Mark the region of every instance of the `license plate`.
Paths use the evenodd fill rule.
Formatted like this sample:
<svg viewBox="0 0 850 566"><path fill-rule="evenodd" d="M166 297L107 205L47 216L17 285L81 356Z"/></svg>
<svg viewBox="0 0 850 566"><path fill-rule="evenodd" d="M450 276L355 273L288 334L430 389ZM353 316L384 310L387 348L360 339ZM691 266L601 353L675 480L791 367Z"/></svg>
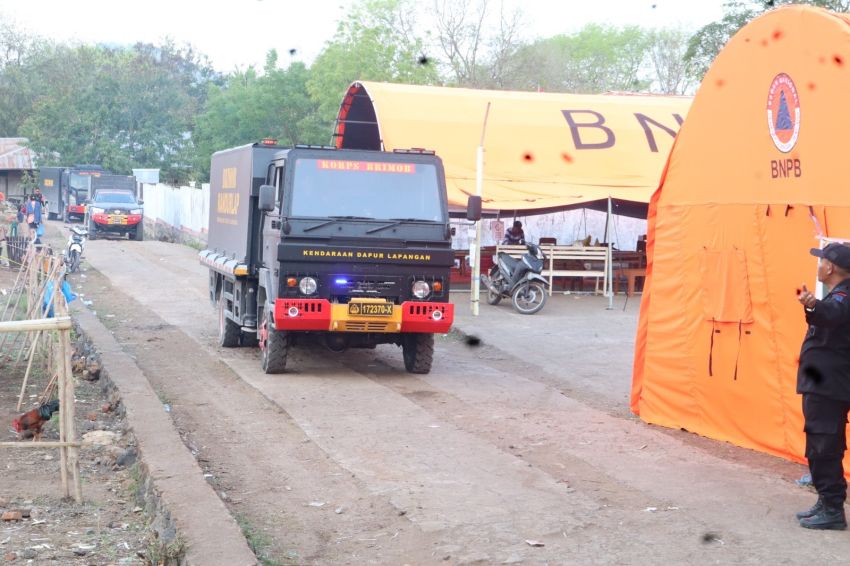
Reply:
<svg viewBox="0 0 850 566"><path fill-rule="evenodd" d="M127 217L122 215L111 215L108 219L108 224L126 224L127 222Z"/></svg>
<svg viewBox="0 0 850 566"><path fill-rule="evenodd" d="M392 316L393 312L393 304L367 303L349 303L348 308L349 315L362 316Z"/></svg>

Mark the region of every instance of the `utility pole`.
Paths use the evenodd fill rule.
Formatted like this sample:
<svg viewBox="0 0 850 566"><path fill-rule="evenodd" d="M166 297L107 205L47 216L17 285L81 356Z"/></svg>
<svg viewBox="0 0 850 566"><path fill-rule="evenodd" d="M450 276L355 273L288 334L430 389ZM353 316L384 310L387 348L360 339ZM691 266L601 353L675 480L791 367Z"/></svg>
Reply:
<svg viewBox="0 0 850 566"><path fill-rule="evenodd" d="M478 316L479 312L480 296L480 267L481 231L481 219L476 221L475 235L473 245L471 267L472 272L471 279L472 288L471 291L471 306L473 316ZM485 112L480 141L477 151L476 160L476 195L481 197L483 190L484 144L487 121L491 103L488 102Z"/></svg>

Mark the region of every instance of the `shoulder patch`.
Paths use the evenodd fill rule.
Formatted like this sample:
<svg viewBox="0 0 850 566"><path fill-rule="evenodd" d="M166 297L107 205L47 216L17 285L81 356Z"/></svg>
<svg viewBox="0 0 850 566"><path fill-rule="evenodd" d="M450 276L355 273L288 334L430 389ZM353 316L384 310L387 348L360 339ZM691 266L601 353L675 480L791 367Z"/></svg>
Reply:
<svg viewBox="0 0 850 566"><path fill-rule="evenodd" d="M832 295L835 300L835 301L840 303L844 301L847 297L847 293L838 291L840 292L836 292Z"/></svg>

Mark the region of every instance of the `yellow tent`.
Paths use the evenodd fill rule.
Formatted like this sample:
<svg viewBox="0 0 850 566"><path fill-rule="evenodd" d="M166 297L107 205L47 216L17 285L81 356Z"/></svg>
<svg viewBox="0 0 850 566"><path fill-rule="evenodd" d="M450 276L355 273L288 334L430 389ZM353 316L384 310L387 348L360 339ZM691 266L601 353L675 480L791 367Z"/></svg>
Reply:
<svg viewBox="0 0 850 566"><path fill-rule="evenodd" d="M481 141L486 109L490 105L484 139L485 157L483 193L484 208L494 210L521 210L527 213L580 206L610 198L621 204L619 212L645 217L646 205L658 182L674 138L690 106L691 98L624 94L582 95L478 90L365 82L352 83L341 105L335 130L336 144L339 148L388 150L416 147L435 150L445 163L450 205L465 208L468 196L476 194L476 151Z"/></svg>
<svg viewBox="0 0 850 566"><path fill-rule="evenodd" d="M850 238L850 197L844 177L847 151L842 138L850 129L850 114L846 102L850 86L850 17L807 6L787 6L769 12L746 25L724 46L706 75L672 151L662 184L650 203L648 223L648 272L637 334L631 409L647 422L678 428L802 462L805 444L800 396L795 392L798 357L807 326L796 292L804 283L814 290L817 260L808 253L823 238Z"/></svg>

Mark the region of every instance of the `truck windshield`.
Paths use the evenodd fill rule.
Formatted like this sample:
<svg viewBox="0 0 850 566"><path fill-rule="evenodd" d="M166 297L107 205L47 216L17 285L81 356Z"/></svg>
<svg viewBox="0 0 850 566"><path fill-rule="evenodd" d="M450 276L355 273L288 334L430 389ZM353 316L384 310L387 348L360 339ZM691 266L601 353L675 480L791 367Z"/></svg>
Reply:
<svg viewBox="0 0 850 566"><path fill-rule="evenodd" d="M99 191L95 194L94 201L96 203L116 203L133 204L136 202L133 194L128 192L118 191Z"/></svg>
<svg viewBox="0 0 850 566"><path fill-rule="evenodd" d="M357 161L353 160L300 158L296 161L291 199L291 216L312 217L353 217L373 219L402 219L445 222L445 216L441 204L440 187L435 164L421 163Z"/></svg>

